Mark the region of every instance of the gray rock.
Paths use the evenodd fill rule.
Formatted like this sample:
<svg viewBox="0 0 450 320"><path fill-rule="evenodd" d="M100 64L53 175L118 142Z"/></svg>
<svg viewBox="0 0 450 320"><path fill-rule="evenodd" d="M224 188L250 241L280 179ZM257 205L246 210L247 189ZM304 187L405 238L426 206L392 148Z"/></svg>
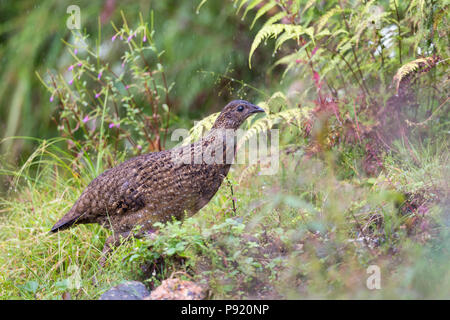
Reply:
<svg viewBox="0 0 450 320"><path fill-rule="evenodd" d="M136 281L126 281L110 289L103 294L101 296L99 300L140 300L149 295L150 293L146 288L144 284L140 282Z"/></svg>

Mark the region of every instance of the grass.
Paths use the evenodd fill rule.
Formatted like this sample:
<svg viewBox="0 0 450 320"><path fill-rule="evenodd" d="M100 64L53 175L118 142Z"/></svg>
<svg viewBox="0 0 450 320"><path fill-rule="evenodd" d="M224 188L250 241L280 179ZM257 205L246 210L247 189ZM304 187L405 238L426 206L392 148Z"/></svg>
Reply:
<svg viewBox="0 0 450 320"><path fill-rule="evenodd" d="M300 152L282 156L279 174L272 176L253 175L238 183L244 168L236 165L231 172L229 178L209 204L196 215L181 222L175 221L159 226L159 234L151 239L131 239L112 253L105 268L100 271L99 264L103 243L110 232L95 225L82 225L54 235L47 234L51 227L70 207L90 180L100 169L88 165L96 162L84 156L85 169L57 147L57 141L46 141L21 170L14 173L21 176L15 191L0 200L0 299L61 299L64 293L70 293L73 299L95 299L112 286L126 279L142 280L151 289L173 273L209 285L209 298L340 298L448 298L450 285L448 186L448 142L416 147L412 151L399 143L398 151L386 156L384 171L377 177L367 178L357 174L360 160L357 152L345 151L345 161L340 157L311 158ZM367 269L372 264L381 269L381 290L370 290L366 287ZM228 185L233 184L233 196Z"/></svg>
<svg viewBox="0 0 450 320"><path fill-rule="evenodd" d="M346 5L338 1L316 2L289 1L285 4L273 1L240 1L243 10L202 1L200 13L188 3L183 7L161 2L134 9L127 4L126 11L111 15L112 28L94 31L100 24L94 7L94 19L87 19L82 34L69 36L54 23L47 23L46 40L34 36L36 23L23 23L23 11L18 7L5 8L14 19L7 24L28 27L3 30L6 64L0 96L13 107L5 130L8 136L20 129L26 134L65 137L47 140L7 138L0 141L1 159L25 164L19 169L0 163L0 192L9 187L8 193L0 194L0 294L2 299L60 299L68 294L74 299L97 299L106 289L128 278L144 281L151 290L173 274L208 285L210 298L338 298L449 298L449 172L447 92L448 47L446 4L437 3L431 7L385 1L376 5L384 14L374 18L371 2ZM233 97L254 101L268 111L266 116L247 127L253 134L279 129L282 152L279 172L271 176L261 175L258 167L235 166L217 195L194 217L157 226L159 233L150 239L132 239L115 250L108 258L106 268L99 269L102 246L110 231L94 225L83 225L52 235L47 232L71 207L86 185L103 171L133 155L164 147L166 130L187 126L204 112L215 110ZM35 121L30 102L39 78L48 91L33 105L41 121ZM45 15L51 21L51 2L28 13L28 22ZM367 284L371 270L380 270L381 290L369 290ZM31 48L27 65L22 63L23 44ZM84 45L79 37L94 39L83 54ZM249 71L246 61L252 58L256 67ZM202 120L198 129L213 121L208 117ZM395 23L399 36L390 33ZM44 64L55 70L46 74ZM30 158L13 159L18 153ZM100 47L109 48L100 57ZM296 18L301 9L302 20Z"/></svg>

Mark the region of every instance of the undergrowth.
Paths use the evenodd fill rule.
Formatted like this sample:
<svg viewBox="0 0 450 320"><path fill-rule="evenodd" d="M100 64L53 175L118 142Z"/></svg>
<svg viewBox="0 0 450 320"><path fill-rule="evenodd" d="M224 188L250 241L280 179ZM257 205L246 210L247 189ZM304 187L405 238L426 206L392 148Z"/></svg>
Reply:
<svg viewBox="0 0 450 320"><path fill-rule="evenodd" d="M69 209L81 191L80 186L90 180L90 172L69 178L70 168L54 169L58 165L50 159L61 150L50 142L44 142L41 151L29 165L40 165L38 179L31 179L25 167L21 174L25 181L16 191L20 196L2 200L0 255L1 269L1 298L40 299L60 299L65 292L77 299L96 299L111 286L126 279L142 279L151 289L173 274L206 284L211 298L448 298L448 227L449 221L447 184L449 172L447 142L416 150L421 162L415 166L411 165L409 153L403 148L405 157L388 156L386 171L376 177L360 179L352 173L353 166L341 165L338 160L311 159L301 151L283 156L280 171L276 176L256 176L239 184L236 179L242 174L242 167L234 167L228 183L233 185L233 196L226 182L206 208L184 222L176 221L157 225L158 234L150 239L133 239L122 244L108 259L106 267L101 270L98 263L103 243L109 232L98 226L82 225L54 235L47 234L54 222ZM373 264L381 269L381 290L370 290L366 288L367 268ZM358 161L357 153L350 155L348 161ZM342 174L354 179L341 179Z"/></svg>
<svg viewBox="0 0 450 320"><path fill-rule="evenodd" d="M112 286L126 279L140 279L151 289L173 275L205 284L210 298L339 298L448 298L450 285L449 227L450 223L448 117L448 33L445 3L420 1L343 2L339 1L243 1L234 1L237 14L244 20L251 16L249 30L265 19L249 48L249 64L256 69L257 54L272 37L275 62L266 75L279 75L282 66L280 81L263 91L225 73L216 80L243 99L250 91L255 102L266 110L266 116L252 119L245 124L246 134L241 142L274 129L279 130L280 166L275 175L263 175L263 164L234 165L228 178L207 206L190 219L155 225L157 233L148 238L127 240L109 256L105 267L100 269L101 248L110 232L96 225L81 225L53 235L47 234L51 227L73 204L88 183L106 169L117 164L132 155L166 148L170 127L180 123L171 106L171 85L165 79L166 68L162 63L163 51L155 47L152 19L129 25L123 15L123 27L114 27L115 33L111 39L123 52L119 66L100 59L99 40L95 49L84 47L83 53L67 43L73 61L68 66L68 76L50 74L42 77L51 99L59 106L54 116L62 137L46 140L35 139L40 145L19 169L2 164L0 172L10 190L0 200L0 294L2 299L57 299L70 297L76 299L95 299ZM210 128L217 114L212 114L195 125L190 132L190 141L197 139ZM381 288L371 290L367 282L374 268L380 272ZM79 45L84 46L90 36L78 34ZM18 141L21 136L1 141ZM209 2L202 1L197 11Z"/></svg>

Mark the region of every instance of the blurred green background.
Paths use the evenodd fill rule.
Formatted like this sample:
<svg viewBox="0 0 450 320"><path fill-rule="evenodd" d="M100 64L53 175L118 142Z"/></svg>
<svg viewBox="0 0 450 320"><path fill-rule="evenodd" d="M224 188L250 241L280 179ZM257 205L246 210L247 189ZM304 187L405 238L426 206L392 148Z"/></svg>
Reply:
<svg viewBox="0 0 450 320"><path fill-rule="evenodd" d="M225 5L220 1L209 1L197 12L199 1L117 1L113 0L97 1L12 1L0 0L0 80L0 137L25 136L48 138L57 135L56 125L51 120L57 104L49 102L50 94L40 82L35 74L45 75L49 71L61 74L68 68L69 53L62 40L70 42L72 34L65 24L69 16L66 11L69 5L78 5L81 10L81 30L95 38L98 34L99 19L101 24L102 41L109 42L113 33L112 22L120 26L122 22L121 10L129 21L136 21L140 11L146 22L150 20L151 10L154 13L157 46L165 51L162 60L165 66L169 82L174 82L175 86L171 92L172 109L180 118L180 126L190 127L192 119L198 119L221 108L230 99L237 98L220 75L226 75L262 88L267 81L264 72L270 64L270 50L258 51L253 59L254 65L259 64L261 68L248 69L247 57L254 34L236 13L236 9L230 4ZM18 163L27 158L35 146L28 140L8 140L0 146L2 157L6 160ZM118 61L120 53L109 50L103 58L105 62Z"/></svg>

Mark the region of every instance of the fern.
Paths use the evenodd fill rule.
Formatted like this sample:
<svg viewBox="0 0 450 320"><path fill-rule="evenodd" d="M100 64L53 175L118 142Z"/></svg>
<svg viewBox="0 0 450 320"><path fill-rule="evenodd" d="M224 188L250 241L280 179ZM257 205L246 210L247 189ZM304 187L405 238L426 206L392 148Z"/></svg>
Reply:
<svg viewBox="0 0 450 320"><path fill-rule="evenodd" d="M278 91L273 94L267 101L268 102L262 102L258 104L263 108L269 113L273 113L278 112L285 108L288 104L288 101L286 97L283 93Z"/></svg>
<svg viewBox="0 0 450 320"><path fill-rule="evenodd" d="M249 55L249 66L251 69L251 59L254 52L259 45L265 40L272 38L277 38L281 34L283 35L278 38L275 48L275 52L285 41L292 39L298 40L300 36L304 35L308 35L314 43L314 32L313 28L305 28L299 25L277 24L273 24L264 26L258 33L255 38L252 44Z"/></svg>
<svg viewBox="0 0 450 320"><path fill-rule="evenodd" d="M259 10L257 12L250 27L251 30L254 26L257 20L260 18L270 10L276 6L277 4L274 2L270 1L267 3Z"/></svg>
<svg viewBox="0 0 450 320"><path fill-rule="evenodd" d="M293 125L301 130L305 128L304 123L311 118L312 112L311 114L312 109L308 108L292 108L274 114L270 114L258 120L247 130L245 134L242 138L238 143L238 148L241 148L246 142L263 133L265 133L277 126L284 128L288 128Z"/></svg>
<svg viewBox="0 0 450 320"><path fill-rule="evenodd" d="M189 136L182 141L180 145L187 145L192 143L202 138L205 133L210 130L214 123L220 113L218 112L208 116L195 124L189 131Z"/></svg>
<svg viewBox="0 0 450 320"><path fill-rule="evenodd" d="M302 10L302 15L304 15L307 11L310 8L318 1L316 0L309 0L305 5L303 9Z"/></svg>
<svg viewBox="0 0 450 320"><path fill-rule="evenodd" d="M287 12L283 11L277 13L271 17L264 23L263 28L269 25L270 25L274 24L282 19L287 16Z"/></svg>
<svg viewBox="0 0 450 320"><path fill-rule="evenodd" d="M252 1L250 0L241 0L239 5L236 4L239 3L239 0L235 0L234 3L235 8L237 5L237 12L235 13L239 13L241 9L247 2Z"/></svg>
<svg viewBox="0 0 450 320"><path fill-rule="evenodd" d="M196 14L199 14L199 12L201 8L207 1L208 0L202 0L199 4L196 9Z"/></svg>
<svg viewBox="0 0 450 320"><path fill-rule="evenodd" d="M283 57L278 60L274 63L274 67L278 65L286 65L286 69L284 73L283 74L283 78L287 72L293 67L298 64L295 62L298 60L304 59L305 53L304 48L306 47L302 47L298 51L291 54Z"/></svg>
<svg viewBox="0 0 450 320"><path fill-rule="evenodd" d="M431 68L437 63L437 59L432 57L428 57L424 58L420 58L412 61L406 64L399 68L397 72L393 78L393 83L395 86L397 96L399 93L399 88L402 82L411 77L412 75L417 73L426 68Z"/></svg>
<svg viewBox="0 0 450 320"><path fill-rule="evenodd" d="M258 168L258 164L253 164L246 167L242 170L238 180L240 185L250 180L248 178L251 176L255 175L256 172Z"/></svg>
<svg viewBox="0 0 450 320"><path fill-rule="evenodd" d="M343 12L343 10L337 7L335 7L322 16L317 23L316 32L320 32L330 19L330 18L336 14Z"/></svg>
<svg viewBox="0 0 450 320"><path fill-rule="evenodd" d="M305 34L308 35L312 42L314 43L314 30L312 27L308 28L304 28L303 26L299 25L294 26L292 25L285 25L285 32L278 38L276 42L275 51L277 51L285 41L292 39L299 40L300 36Z"/></svg>
<svg viewBox="0 0 450 320"><path fill-rule="evenodd" d="M250 10L251 10L259 4L262 3L264 3L264 1L258 0L251 0L246 2L248 2L248 4L246 8L242 17L242 19L243 21Z"/></svg>
<svg viewBox="0 0 450 320"><path fill-rule="evenodd" d="M252 69L252 58L258 48L269 40L274 39L274 53L279 51L284 54L276 60L267 73L272 73L276 66L283 65L284 69L282 80L287 77L295 91L292 99L306 99L302 104L314 105L318 111L326 109L329 101L337 101L340 110L334 113L338 121L332 125L342 126L342 116L347 114L354 115L356 121L363 124L379 120L371 118L376 112L364 112L371 108L377 109L388 101L389 79L393 79L393 85L398 93L414 74L425 72L437 63L437 58L418 58L422 56L447 58L449 54L448 37L448 2L437 2L430 6L426 0L413 0L407 3L396 0L382 1L341 1L335 0L325 1L309 0L279 1L235 0L234 4L243 19L248 16L250 11L256 12L249 28L254 27L263 17L267 19L254 38L249 51L248 64ZM310 109L289 108L290 103L282 93L276 93L260 104L268 113L266 117L258 119L252 123L244 140L248 140L253 135L283 124L288 127L299 126L301 131L306 119L311 126ZM433 109L437 99L440 104L443 98L426 90L429 99L423 106L429 111ZM429 82L445 78L445 70L438 69L425 79ZM413 60L407 64L403 64L404 59ZM301 92L295 88L302 88Z"/></svg>
<svg viewBox="0 0 450 320"><path fill-rule="evenodd" d="M260 44L262 41L271 37L276 37L284 31L284 27L286 27L282 24L276 24L272 25L267 25L262 28L257 34L254 39L252 43L249 55L249 67L251 70L251 58L253 54L256 49Z"/></svg>
<svg viewBox="0 0 450 320"><path fill-rule="evenodd" d="M302 129L305 120L310 120L312 108L288 108L289 103L287 97L281 92L276 92L266 101L259 102L258 105L267 111L267 115L266 116L255 121L247 129L247 131L239 143L240 146L254 136L262 132L266 132L278 125L283 125L280 127L289 127L292 125ZM191 143L201 138L206 132L210 130L219 113L215 113L199 121L189 132L189 137L183 140L181 144L184 145Z"/></svg>

